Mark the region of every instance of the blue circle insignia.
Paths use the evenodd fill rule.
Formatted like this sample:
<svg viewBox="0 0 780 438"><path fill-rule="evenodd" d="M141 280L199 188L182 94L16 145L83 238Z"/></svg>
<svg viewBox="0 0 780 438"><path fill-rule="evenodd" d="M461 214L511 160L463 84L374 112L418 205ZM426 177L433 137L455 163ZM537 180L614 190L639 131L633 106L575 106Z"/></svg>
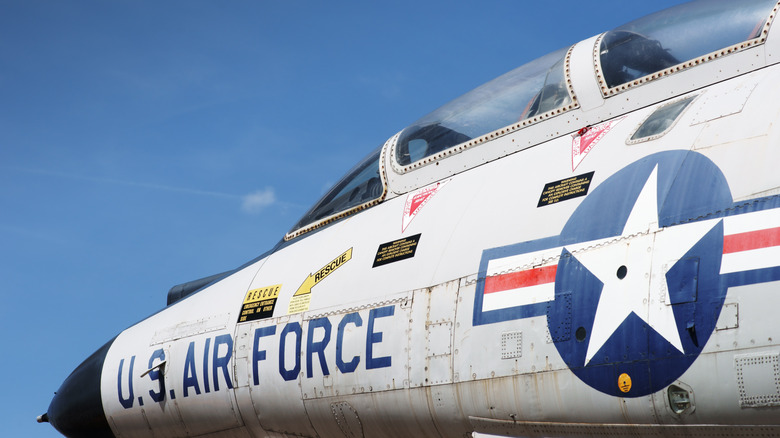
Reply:
<svg viewBox="0 0 780 438"><path fill-rule="evenodd" d="M606 394L624 397L640 397L663 389L682 375L698 357L714 330L727 290L720 273L723 244L723 223L714 214L732 204L730 190L723 174L708 158L695 152L671 151L652 155L630 165L608 178L586 197L569 219L560 236L562 249L555 279L555 297L547 307L547 321L552 339L562 358L575 375L588 385Z"/></svg>

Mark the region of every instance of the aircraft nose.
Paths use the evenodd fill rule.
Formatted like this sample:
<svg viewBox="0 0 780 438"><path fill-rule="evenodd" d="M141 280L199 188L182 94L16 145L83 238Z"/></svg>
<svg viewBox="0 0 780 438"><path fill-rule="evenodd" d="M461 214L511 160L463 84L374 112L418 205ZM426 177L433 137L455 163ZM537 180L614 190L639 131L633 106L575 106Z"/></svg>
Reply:
<svg viewBox="0 0 780 438"><path fill-rule="evenodd" d="M115 438L110 428L103 409L101 393L101 376L103 365L108 351L113 341L112 339L83 362L69 375L55 394L46 413L39 418L48 420L57 431L69 438L104 438Z"/></svg>

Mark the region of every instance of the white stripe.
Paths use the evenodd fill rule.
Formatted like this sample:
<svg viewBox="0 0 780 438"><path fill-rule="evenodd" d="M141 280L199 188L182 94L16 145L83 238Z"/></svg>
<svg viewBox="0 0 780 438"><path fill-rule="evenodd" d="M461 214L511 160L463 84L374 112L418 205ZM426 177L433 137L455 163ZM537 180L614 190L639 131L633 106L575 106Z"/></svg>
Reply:
<svg viewBox="0 0 780 438"><path fill-rule="evenodd" d="M487 311L539 303L553 301L555 293L555 282L549 283L485 294L483 300L482 310Z"/></svg>
<svg viewBox="0 0 780 438"><path fill-rule="evenodd" d="M729 216L724 219L724 235L729 235L738 234L760 230L774 228L780 225L780 209L776 208L762 211L734 216Z"/></svg>
<svg viewBox="0 0 780 438"><path fill-rule="evenodd" d="M723 255L721 267L721 274L725 274L780 266L780 246L771 247L733 253Z"/></svg>

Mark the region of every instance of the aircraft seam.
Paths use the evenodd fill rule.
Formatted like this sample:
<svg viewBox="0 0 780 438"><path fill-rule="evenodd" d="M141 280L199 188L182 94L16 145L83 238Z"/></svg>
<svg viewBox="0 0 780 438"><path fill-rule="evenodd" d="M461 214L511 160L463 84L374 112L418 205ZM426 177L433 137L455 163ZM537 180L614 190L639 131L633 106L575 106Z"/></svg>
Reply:
<svg viewBox="0 0 780 438"><path fill-rule="evenodd" d="M780 195L775 195L759 199L743 203L695 217L671 223L658 230L658 232L670 227L687 223L720 218L732 215L741 210L748 209L758 204L780 199ZM510 268L485 276L485 278L491 278L522 271L559 262L563 257L558 255L551 257L544 258L539 261L537 261ZM605 240L595 244L568 251L572 256L592 250L643 236L647 236L651 233L649 231L636 233L624 236L617 236L613 239ZM466 282L463 286L467 286L478 282L477 278Z"/></svg>
<svg viewBox="0 0 780 438"><path fill-rule="evenodd" d="M596 244L590 245L572 250L567 251L573 256L592 250L604 247L643 236L647 236L651 234L648 230L647 232L641 232L623 236L616 236L615 238L602 241ZM558 263L563 257L559 255L551 257L543 258L541 261L522 265L497 272L486 276L485 278L490 278L527 270L542 266ZM476 283L477 279L472 282ZM662 229L657 231L664 231Z"/></svg>
<svg viewBox="0 0 780 438"><path fill-rule="evenodd" d="M384 300L367 304L339 309L305 316L304 320L316 319L336 315L347 313L353 313L361 310L378 307L382 307L387 305L403 303L409 300L409 297L401 297L393 299Z"/></svg>

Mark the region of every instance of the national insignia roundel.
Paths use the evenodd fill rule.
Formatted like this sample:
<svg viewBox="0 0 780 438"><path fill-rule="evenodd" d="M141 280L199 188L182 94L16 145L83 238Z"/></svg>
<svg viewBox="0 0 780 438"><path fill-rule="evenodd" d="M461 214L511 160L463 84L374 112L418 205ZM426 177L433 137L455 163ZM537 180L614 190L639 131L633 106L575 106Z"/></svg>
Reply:
<svg viewBox="0 0 780 438"><path fill-rule="evenodd" d="M698 357L714 330L729 286L721 272L724 241L724 212L734 205L726 179L716 165L703 155L688 151L672 151L654 154L632 164L612 175L588 194L570 217L559 235L484 251L477 286L474 314L475 325L546 315L550 336L561 357L576 376L588 385L606 394L623 397L639 397L661 390L679 378ZM511 262L518 268L507 272L493 267Z"/></svg>

